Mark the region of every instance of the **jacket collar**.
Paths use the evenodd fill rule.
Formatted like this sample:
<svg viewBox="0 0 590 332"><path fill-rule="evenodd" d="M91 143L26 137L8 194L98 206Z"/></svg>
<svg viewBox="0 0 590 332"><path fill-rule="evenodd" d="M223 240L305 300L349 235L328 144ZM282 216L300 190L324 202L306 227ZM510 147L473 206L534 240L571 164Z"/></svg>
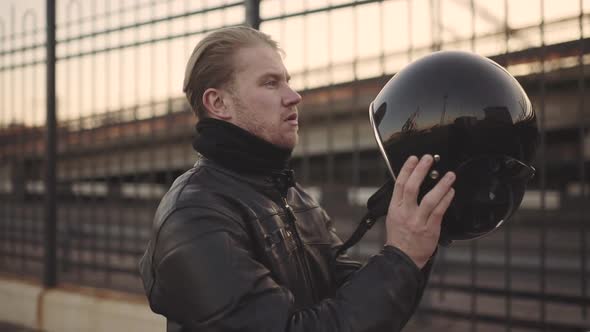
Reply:
<svg viewBox="0 0 590 332"><path fill-rule="evenodd" d="M278 191L282 197L287 197L288 190L296 185L293 169L286 169L282 171L276 171L266 174L253 174L239 173L220 164L211 159L210 159L197 152L198 158L194 166L200 166L211 167L241 181L246 182L266 192L271 192L275 193Z"/></svg>

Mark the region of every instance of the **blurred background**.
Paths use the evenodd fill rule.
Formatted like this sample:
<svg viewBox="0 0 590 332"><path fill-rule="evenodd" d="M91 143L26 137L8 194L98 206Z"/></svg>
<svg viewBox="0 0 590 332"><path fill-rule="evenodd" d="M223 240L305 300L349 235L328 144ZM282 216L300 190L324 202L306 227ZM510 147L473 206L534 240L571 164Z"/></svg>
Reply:
<svg viewBox="0 0 590 332"><path fill-rule="evenodd" d="M436 50L469 50L496 60L517 78L532 100L539 119L541 140L534 166L538 171L517 214L498 231L485 238L440 249L437 264L421 306L406 331L428 331L435 328L447 331L590 331L589 257L590 199L590 100L588 89L590 74L590 0L252 0L242 1L220 0L88 0L1 0L0 5L0 277L23 280L49 288L76 285L144 297L136 266L149 238L154 210L173 180L196 161L191 145L196 120L181 91L185 65L194 46L206 33L220 27L247 23L271 35L286 52L285 63L292 76L292 86L302 94L300 140L292 162L298 181L312 193L330 213L342 238L348 238L365 211L365 201L385 179L386 167L376 147L368 119L368 105L388 79L409 62ZM363 261L384 244L383 225L379 223L349 252Z"/></svg>

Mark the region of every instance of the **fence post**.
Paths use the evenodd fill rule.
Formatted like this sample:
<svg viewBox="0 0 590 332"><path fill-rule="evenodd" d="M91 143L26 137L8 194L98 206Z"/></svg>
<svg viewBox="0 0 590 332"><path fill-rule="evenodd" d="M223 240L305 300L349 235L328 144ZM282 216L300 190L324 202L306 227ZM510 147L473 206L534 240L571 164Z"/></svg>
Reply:
<svg viewBox="0 0 590 332"><path fill-rule="evenodd" d="M56 31L56 11L55 0L46 0L47 27L46 34L46 75L47 79L46 90L47 97L46 122L46 151L47 155L45 171L45 215L44 244L44 274L43 279L45 287L54 287L57 282L57 252L56 244L57 236L56 217L57 213L56 204L57 203L56 196L56 83L55 74L56 54L55 50L56 42L55 29Z"/></svg>
<svg viewBox="0 0 590 332"><path fill-rule="evenodd" d="M253 28L258 30L260 26L261 21L260 16L260 0L247 0L245 1L246 11L246 16L245 20L246 24Z"/></svg>

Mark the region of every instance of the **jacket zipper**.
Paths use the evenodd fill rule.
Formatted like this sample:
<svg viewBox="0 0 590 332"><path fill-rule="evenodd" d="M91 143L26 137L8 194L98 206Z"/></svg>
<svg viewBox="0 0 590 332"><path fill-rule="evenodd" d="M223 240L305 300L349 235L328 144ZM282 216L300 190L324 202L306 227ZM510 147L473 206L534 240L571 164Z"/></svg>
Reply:
<svg viewBox="0 0 590 332"><path fill-rule="evenodd" d="M296 218L293 210L288 203L286 198L281 194L283 205L285 211L290 225L293 230L297 246L300 256L303 260L304 270L304 276L306 283L309 287L311 291L313 301L317 302L316 294L313 283L311 277L311 271L303 243L301 239L298 231L296 225Z"/></svg>

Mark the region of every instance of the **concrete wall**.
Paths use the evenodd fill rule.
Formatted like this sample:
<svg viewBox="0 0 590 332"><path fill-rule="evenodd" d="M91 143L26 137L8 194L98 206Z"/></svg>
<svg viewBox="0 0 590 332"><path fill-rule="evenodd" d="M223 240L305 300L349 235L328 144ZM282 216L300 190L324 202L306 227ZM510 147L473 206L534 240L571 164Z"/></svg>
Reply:
<svg viewBox="0 0 590 332"><path fill-rule="evenodd" d="M152 313L146 301L142 296L111 291L87 288L65 286L54 289L44 289L41 285L31 282L0 277L0 321L8 322L50 332L78 332L82 331L95 332L107 331L112 332L122 331L127 332L141 331L146 332L153 331L164 332L166 328L164 317Z"/></svg>

